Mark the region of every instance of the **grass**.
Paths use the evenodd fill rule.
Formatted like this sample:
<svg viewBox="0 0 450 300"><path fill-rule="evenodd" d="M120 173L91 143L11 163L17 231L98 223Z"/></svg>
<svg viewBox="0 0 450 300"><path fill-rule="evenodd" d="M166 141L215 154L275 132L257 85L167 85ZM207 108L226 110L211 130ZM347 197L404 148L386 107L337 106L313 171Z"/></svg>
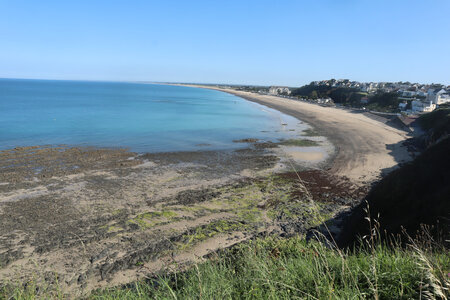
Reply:
<svg viewBox="0 0 450 300"><path fill-rule="evenodd" d="M186 272L170 274L144 282L137 282L126 287L106 289L94 292L89 298L94 299L266 299L361 299L365 298L380 299L419 299L428 296L449 296L444 288L449 285L448 271L450 267L450 255L441 249L424 251L417 247L405 248L395 247L379 244L372 246L365 245L355 251L341 251L328 248L318 242L307 242L301 237L285 239L268 237L257 239L220 254L216 258L195 266Z"/></svg>
<svg viewBox="0 0 450 300"><path fill-rule="evenodd" d="M311 147L317 146L321 145L317 142L312 140L304 139L291 139L280 142L280 145L290 146L307 147Z"/></svg>
<svg viewBox="0 0 450 300"><path fill-rule="evenodd" d="M207 261L195 265L186 271L173 272L127 285L94 291L86 298L94 300L125 299L448 299L450 284L450 254L446 249L430 240L420 244L411 240L409 246L401 248L400 243L390 242L379 242L379 234L374 234L363 240L358 248L349 250L340 250L315 240L306 241L302 236L288 238L272 237L258 238L219 253ZM0 289L0 299L33 299L64 298L61 292L38 289L31 283L24 287ZM239 224L223 221L206 225L191 235L192 241L235 229Z"/></svg>

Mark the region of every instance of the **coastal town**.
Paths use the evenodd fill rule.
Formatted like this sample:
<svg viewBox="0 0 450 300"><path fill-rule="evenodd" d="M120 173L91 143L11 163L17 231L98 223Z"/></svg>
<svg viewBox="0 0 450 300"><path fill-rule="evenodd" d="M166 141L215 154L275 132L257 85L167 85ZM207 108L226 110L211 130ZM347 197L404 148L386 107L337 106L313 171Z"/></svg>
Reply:
<svg viewBox="0 0 450 300"><path fill-rule="evenodd" d="M430 112L434 110L440 106L450 102L450 86L446 86L441 84L424 84L405 82L365 82L351 81L347 79L329 79L331 80L314 81L309 84L299 88L283 86L257 87L241 86L232 88L264 94L274 95L316 103L321 105L332 106L341 106L366 110L381 111L387 113L399 113L412 116Z"/></svg>

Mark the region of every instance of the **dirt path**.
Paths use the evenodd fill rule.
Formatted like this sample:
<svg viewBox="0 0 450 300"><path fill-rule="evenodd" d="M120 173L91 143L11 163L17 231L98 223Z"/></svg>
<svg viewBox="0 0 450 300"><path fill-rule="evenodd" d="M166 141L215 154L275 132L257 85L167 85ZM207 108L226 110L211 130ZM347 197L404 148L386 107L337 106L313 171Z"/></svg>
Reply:
<svg viewBox="0 0 450 300"><path fill-rule="evenodd" d="M401 144L407 137L407 133L370 118L361 113L330 107L323 107L315 104L279 97L208 86L191 86L218 90L233 94L254 102L264 105L295 117L311 125L321 134L326 136L335 146L337 150L337 155L331 169L334 174L347 177L355 183L361 183L372 182L385 173L395 168L398 163L409 161L411 157L406 147Z"/></svg>

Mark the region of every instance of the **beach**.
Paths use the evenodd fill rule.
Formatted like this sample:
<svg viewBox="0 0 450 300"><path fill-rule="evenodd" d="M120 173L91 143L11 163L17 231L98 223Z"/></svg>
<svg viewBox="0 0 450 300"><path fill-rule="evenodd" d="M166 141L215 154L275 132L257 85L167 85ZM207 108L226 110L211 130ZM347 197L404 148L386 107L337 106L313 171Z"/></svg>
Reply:
<svg viewBox="0 0 450 300"><path fill-rule="evenodd" d="M408 138L408 133L370 118L366 114L332 107L325 107L310 103L269 95L264 95L231 89L210 86L190 85L196 87L214 89L233 94L251 101L270 107L297 118L311 125L321 134L326 136L337 148L337 153L330 171L335 174L348 177L351 181L360 184L374 181L394 168L399 163L403 163L411 160L410 154L402 142Z"/></svg>
<svg viewBox="0 0 450 300"><path fill-rule="evenodd" d="M273 142L260 141L250 137L236 142L244 146L236 150L151 153L135 153L122 149L64 146L31 146L0 151L0 283L4 284L37 280L36 284L50 289L59 289L69 295L84 295L95 289L124 284L175 270L179 271L212 255L217 251L258 236L272 235L281 236L305 235L325 221L330 220L332 230L339 231L339 222L334 217L356 205L364 198L370 185L398 163L408 159L408 154L402 142L406 137L406 133L369 118L365 115L281 98L220 89L296 117L310 125L301 140Z"/></svg>

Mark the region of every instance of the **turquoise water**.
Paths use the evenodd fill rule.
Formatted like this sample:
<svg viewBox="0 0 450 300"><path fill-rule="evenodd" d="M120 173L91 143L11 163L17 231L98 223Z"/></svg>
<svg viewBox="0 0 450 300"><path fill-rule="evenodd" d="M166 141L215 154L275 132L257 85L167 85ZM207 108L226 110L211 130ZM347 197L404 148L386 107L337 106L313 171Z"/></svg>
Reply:
<svg viewBox="0 0 450 300"><path fill-rule="evenodd" d="M151 84L131 83L64 81L0 79L0 149L7 149L19 146L44 145L57 145L61 144L82 146L86 145L102 147L125 147L138 152L151 152L232 149L243 145L232 142L237 139L252 138L275 141L281 138L289 138L296 133L288 130L297 127L298 121L291 117L227 93L211 90L187 87Z"/></svg>

